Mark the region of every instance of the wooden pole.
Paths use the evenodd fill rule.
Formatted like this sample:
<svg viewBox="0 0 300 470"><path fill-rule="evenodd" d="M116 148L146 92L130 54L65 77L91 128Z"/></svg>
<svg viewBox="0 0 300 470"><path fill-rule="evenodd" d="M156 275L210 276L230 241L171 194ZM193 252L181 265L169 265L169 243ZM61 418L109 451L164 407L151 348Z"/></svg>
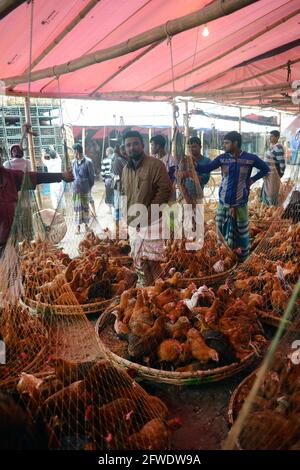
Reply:
<svg viewBox="0 0 300 470"><path fill-rule="evenodd" d="M31 81L35 81L51 77L55 77L75 71L94 64L110 60L114 58L122 56L140 49L153 43L173 36L216 19L230 14L256 2L256 0L217 0L197 11L179 18L172 20L135 36L123 42L108 48L94 52L59 65L50 67L36 71L31 73ZM17 76L5 78L5 82L7 86L14 86L21 83L26 83L28 80L28 75L25 74Z"/></svg>
<svg viewBox="0 0 300 470"><path fill-rule="evenodd" d="M180 97L201 98L199 97L208 98L215 98L228 95L232 95L232 99L234 99L234 95L239 95L244 96L248 94L269 91L284 91L292 89L292 82L284 82L281 83L251 87L247 87L230 89L217 89L210 92L195 92L165 91L140 91L128 90L117 92L109 92L97 94L97 99L128 97L164 97L164 98L171 97Z"/></svg>
<svg viewBox="0 0 300 470"><path fill-rule="evenodd" d="M83 127L82 130L82 143L83 151L83 155L85 155L85 127Z"/></svg>
<svg viewBox="0 0 300 470"><path fill-rule="evenodd" d="M188 100L186 101L185 102L185 108L184 123L184 127L185 145L185 154L188 155L189 153L189 146L188 142L189 138L189 104Z"/></svg>
<svg viewBox="0 0 300 470"><path fill-rule="evenodd" d="M152 129L153 128L149 127L148 132L148 136L149 152L149 156L151 153L151 146L150 142L152 137Z"/></svg>
<svg viewBox="0 0 300 470"><path fill-rule="evenodd" d="M0 19L4 18L6 16L23 3L25 3L26 0L2 0L0 3Z"/></svg>
<svg viewBox="0 0 300 470"><path fill-rule="evenodd" d="M153 101L148 97L161 97L163 101L170 101L170 97L188 97L192 99L212 100L232 100L232 101L248 97L251 99L251 94L257 94L252 98L254 99L262 92L270 93L273 92L285 92L292 89L290 82L279 83L279 84L257 87L246 87L238 89L228 89L230 90L221 89L210 92L182 92L178 91L174 93L173 91L160 92L138 91L133 90L129 91L111 92L96 94L92 99L101 100L109 100L138 101L141 97L143 101ZM61 96L56 92L47 93L31 92L30 96L37 98L52 98L57 99ZM82 100L91 99L89 95L84 96L73 94L68 94L66 93L62 95L66 98L74 99L79 98ZM23 97L25 96L25 92L6 90L6 96Z"/></svg>
<svg viewBox="0 0 300 470"><path fill-rule="evenodd" d="M242 123L242 109L243 108L239 107L239 115L238 128L238 132L241 133Z"/></svg>
<svg viewBox="0 0 300 470"><path fill-rule="evenodd" d="M28 133L27 135L28 139L28 149L31 163L32 171L36 172L37 171L36 164L34 148L34 143L32 133ZM25 115L26 123L31 126L30 102L30 101L29 97L25 97ZM37 186L36 189L36 195L37 203L40 211L42 208L42 201L40 193L39 186Z"/></svg>
<svg viewBox="0 0 300 470"><path fill-rule="evenodd" d="M280 112L279 111L278 116L279 131L281 134L282 130L282 112Z"/></svg>
<svg viewBox="0 0 300 470"><path fill-rule="evenodd" d="M286 61L282 64L277 66L251 76L249 76L243 79L238 81L231 84L233 86L239 85L248 81L251 80L259 78L265 75L270 75L279 70L283 69L287 67L287 65ZM207 82L207 83L213 81L218 78L219 78L224 75L230 70L233 70L231 69L228 70L217 76L211 77ZM291 66L300 62L300 59L296 59L289 62ZM219 87L221 91L226 85L222 87Z"/></svg>
<svg viewBox="0 0 300 470"><path fill-rule="evenodd" d="M177 126L176 121L176 116L177 108L174 100L173 99L172 106L172 132L171 143L172 141L171 150L171 154L177 159L177 155L176 136L177 136L176 129Z"/></svg>

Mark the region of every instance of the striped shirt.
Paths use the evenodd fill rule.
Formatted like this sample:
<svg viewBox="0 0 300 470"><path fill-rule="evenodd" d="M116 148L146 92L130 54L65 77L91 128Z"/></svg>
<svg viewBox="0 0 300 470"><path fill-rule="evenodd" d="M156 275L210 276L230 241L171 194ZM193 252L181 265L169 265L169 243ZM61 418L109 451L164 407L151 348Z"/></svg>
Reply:
<svg viewBox="0 0 300 470"><path fill-rule="evenodd" d="M200 175L204 173L209 173L217 168L221 167L222 179L219 191L219 200L221 204L231 207L240 207L248 203L249 189L251 184L263 177L270 171L268 165L256 155L243 151L242 151L238 158L233 157L230 153L221 154L208 164L196 164L196 170ZM260 171L251 178L252 168L256 168Z"/></svg>
<svg viewBox="0 0 300 470"><path fill-rule="evenodd" d="M266 153L265 156L264 161L270 166L275 164L277 170L280 177L282 177L284 174L286 166L285 167L284 148L281 143L276 143L275 145L271 145L269 149Z"/></svg>
<svg viewBox="0 0 300 470"><path fill-rule="evenodd" d="M112 158L108 157L105 157L102 162L101 167L101 175L104 181L107 178L112 178Z"/></svg>

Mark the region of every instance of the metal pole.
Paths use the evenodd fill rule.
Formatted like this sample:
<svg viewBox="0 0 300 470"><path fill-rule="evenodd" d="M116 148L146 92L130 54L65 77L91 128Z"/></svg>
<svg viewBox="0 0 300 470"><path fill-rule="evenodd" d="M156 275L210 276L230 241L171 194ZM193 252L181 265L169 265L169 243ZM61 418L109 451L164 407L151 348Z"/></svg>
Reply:
<svg viewBox="0 0 300 470"><path fill-rule="evenodd" d="M34 149L34 145L32 133L28 133L27 135L28 141L28 149L31 163L32 171L36 172L37 171L36 166L35 154ZM25 97L25 115L26 123L30 125L31 126L30 102L30 97ZM39 188L37 185L36 191L36 195L37 203L40 211L42 208L42 201Z"/></svg>

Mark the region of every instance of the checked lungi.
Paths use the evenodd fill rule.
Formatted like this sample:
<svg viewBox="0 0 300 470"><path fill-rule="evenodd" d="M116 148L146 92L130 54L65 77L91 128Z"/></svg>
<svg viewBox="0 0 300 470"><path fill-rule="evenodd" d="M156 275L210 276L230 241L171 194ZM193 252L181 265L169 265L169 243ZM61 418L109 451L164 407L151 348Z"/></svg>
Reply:
<svg viewBox="0 0 300 470"><path fill-rule="evenodd" d="M229 207L220 203L217 210L216 221L217 225L225 240L229 247L236 252L240 260L243 261L249 254L250 245L249 236L249 231L248 227L249 223L248 214L248 204L240 207Z"/></svg>

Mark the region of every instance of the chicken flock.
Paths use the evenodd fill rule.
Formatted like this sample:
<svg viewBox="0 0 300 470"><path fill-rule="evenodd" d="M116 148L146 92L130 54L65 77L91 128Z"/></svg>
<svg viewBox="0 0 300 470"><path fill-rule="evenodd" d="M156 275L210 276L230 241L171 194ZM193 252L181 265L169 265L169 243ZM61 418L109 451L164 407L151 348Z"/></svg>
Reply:
<svg viewBox="0 0 300 470"><path fill-rule="evenodd" d="M41 378L31 374L22 374L17 386L18 392L33 423L42 423L46 432L46 448L53 449L79 448L87 450L164 450L169 448L171 433L180 426L179 418L170 418L168 408L160 399L145 392L141 386L137 384L130 374L104 360L96 362L77 363L57 357L50 356L48 362L50 366L54 368L54 372ZM76 440L70 444L69 440L71 435L76 436Z"/></svg>
<svg viewBox="0 0 300 470"><path fill-rule="evenodd" d="M265 344L262 327L257 317L255 303L250 307L231 290L227 285L221 285L217 291L202 285L198 290L193 282L184 289L178 288L177 284L180 280L180 273L175 273L172 278L165 280L157 280L154 286L130 289L122 293L119 304L111 311L115 315L114 328L115 334L121 339L127 342L128 357L135 362L160 369L173 370L180 372L186 372L214 368L238 362L250 355L254 351L258 352Z"/></svg>
<svg viewBox="0 0 300 470"><path fill-rule="evenodd" d="M99 302L109 299L135 284L137 277L134 271L122 265L119 255L128 252L128 243L124 241L113 243L106 240L101 240L92 233L88 233L79 245L80 256L72 259L59 248L49 246L44 242L35 242L23 244L21 248L21 264L24 280L25 297L43 303L53 305L79 305Z"/></svg>

